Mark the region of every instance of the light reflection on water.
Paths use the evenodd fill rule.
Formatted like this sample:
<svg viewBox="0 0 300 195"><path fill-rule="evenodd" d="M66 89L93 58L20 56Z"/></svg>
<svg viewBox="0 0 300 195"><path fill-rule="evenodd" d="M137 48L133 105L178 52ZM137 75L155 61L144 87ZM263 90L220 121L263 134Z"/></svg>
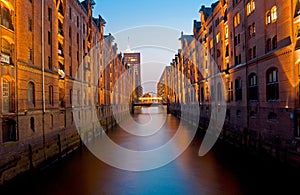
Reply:
<svg viewBox="0 0 300 195"><path fill-rule="evenodd" d="M249 157L242 152L234 149L230 146L218 143L208 155L201 157L197 156L201 141L199 137L192 142L188 149L177 159L171 163L165 166L155 170L144 172L132 172L120 170L112 167L100 161L96 158L85 148L81 152L77 152L66 158L61 163L32 176L26 176L6 185L5 192L0 194L16 193L29 194L137 194L232 194L283 193L287 194L297 186L297 174L285 169L281 166L277 166L276 163L268 163ZM133 136L117 127L109 131L109 135L112 140L120 145L128 148L144 150L159 147L174 136L179 124L178 118L166 114L164 109L152 107L140 109L140 114L134 114L135 121L148 121L151 114L151 123L157 123L160 119L161 115L166 115L166 119L161 129L153 135L146 137L141 137Z"/></svg>

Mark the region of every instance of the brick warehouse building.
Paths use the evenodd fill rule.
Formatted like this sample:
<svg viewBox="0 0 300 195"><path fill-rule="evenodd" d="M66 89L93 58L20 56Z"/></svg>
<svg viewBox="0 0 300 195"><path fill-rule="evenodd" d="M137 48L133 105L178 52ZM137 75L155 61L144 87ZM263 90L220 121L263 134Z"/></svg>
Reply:
<svg viewBox="0 0 300 195"><path fill-rule="evenodd" d="M112 93L113 87L116 81L126 69L118 52L117 45L113 43L113 36L103 36L105 22L100 15L96 18L93 17L93 7L96 3L92 0L80 1L76 0L25 0L1 0L1 23L0 27L1 45L1 51L0 82L1 86L0 97L0 183L13 177L17 174L38 166L43 162L57 157L78 146L80 140L74 122L74 118L84 121L92 116L92 102L95 103L99 120L106 129L116 123L109 105L113 103L117 104L119 113L123 112L127 105L124 97L120 94L126 92L126 83L118 89L117 93ZM96 124L87 125L83 123L78 127L82 138L87 140L98 133Z"/></svg>
<svg viewBox="0 0 300 195"><path fill-rule="evenodd" d="M299 0L286 1L282 0L268 0L264 1L250 0L221 0L208 7L202 6L200 10L200 21L194 21L194 36L182 35L180 39L182 43L182 48L175 57L171 64L173 70L166 84L175 90L169 92L170 100L174 111L180 109L179 104L184 104L188 101L192 102L196 99L200 106L200 126L205 127L209 124L211 102L210 98L221 93L220 86L209 81L214 77L212 67L212 61L216 62L220 73L215 73L222 76L223 80L224 94L227 104L226 118L221 137L232 143L238 143L256 151L263 151L283 161L287 160L292 163L299 158L300 150L299 75L299 70L300 4ZM189 79L184 83L181 77L174 70L180 71ZM195 88L196 94L190 94L187 87L191 85Z"/></svg>

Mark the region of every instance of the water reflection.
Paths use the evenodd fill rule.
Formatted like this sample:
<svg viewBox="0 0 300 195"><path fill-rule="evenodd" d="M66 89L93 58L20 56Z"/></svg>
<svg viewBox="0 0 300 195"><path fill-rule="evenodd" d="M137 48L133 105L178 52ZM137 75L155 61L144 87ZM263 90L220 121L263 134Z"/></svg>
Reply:
<svg viewBox="0 0 300 195"><path fill-rule="evenodd" d="M228 145L218 142L213 149L213 150L203 157L198 157L197 154L202 140L198 136L183 154L177 159L171 163L165 166L155 170L143 172L132 172L120 170L112 167L100 161L84 148L81 152L77 152L62 160L62 162L42 171L39 171L32 175L27 175L7 184L0 194L64 194L206 194L264 194L281 193L288 194L297 189L299 176L298 172L289 169L271 161L259 159L245 154L242 150L238 150ZM115 142L128 148L144 150L160 146L173 137L179 125L179 121L171 115L166 115L166 120L161 130L149 137L139 137L131 135L119 127L115 128L109 132L110 138ZM149 111L156 113L159 109L147 108L141 110L141 114L135 114L135 120L145 121ZM152 116L152 121L161 114L157 113Z"/></svg>

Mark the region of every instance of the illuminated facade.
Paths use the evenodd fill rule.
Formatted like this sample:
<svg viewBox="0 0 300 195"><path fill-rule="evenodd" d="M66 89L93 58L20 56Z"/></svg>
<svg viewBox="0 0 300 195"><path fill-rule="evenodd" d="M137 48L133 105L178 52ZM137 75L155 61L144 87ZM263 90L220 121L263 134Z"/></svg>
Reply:
<svg viewBox="0 0 300 195"><path fill-rule="evenodd" d="M0 169L3 170L0 175L0 183L18 174L38 165L42 162L67 150L71 147L75 147L79 142L78 133L84 140L96 134L97 124L88 124L80 123L77 134L74 120L90 121L95 106L101 124L107 128L115 123L110 106L111 102L118 104L118 111L122 112L128 104L120 93L127 88L121 85L113 94L112 89L116 81L126 69L123 65L116 46L110 36L103 36L105 22L100 15L96 18L93 17L93 7L96 3L92 0L59 0L55 1L47 0L1 0L1 13L0 34L1 38L0 75L1 79L0 106ZM106 62L107 52L113 60Z"/></svg>
<svg viewBox="0 0 300 195"><path fill-rule="evenodd" d="M183 34L180 42L185 43L171 64L174 70L178 70L180 74L173 71L169 85L178 92L168 94L175 110L178 103L194 102L193 98L198 100L201 112L200 121L200 127L207 127L209 122L211 107L211 98L221 94L225 97L227 104L226 119L222 134L223 138L257 150L262 150L282 160L291 157L295 153L300 152L300 146L299 139L300 135L299 88L300 30L300 5L298 0L288 1L281 0L277 1L271 0L264 1L250 0L245 1L239 0L226 1L221 0L208 7L202 6L200 10L200 21L194 21L194 40ZM210 82L215 73L223 77L223 83L218 84ZM194 86L196 94L191 94L188 90L188 85ZM214 71L211 63L216 63L219 71ZM184 75L189 81L183 81L180 75ZM222 84L225 89L223 93L219 89Z"/></svg>
<svg viewBox="0 0 300 195"><path fill-rule="evenodd" d="M137 101L139 97L142 97L143 93L143 91L141 85L141 57L140 53L129 51L127 53L127 51L123 53L123 64L129 67L129 70L132 75L133 81L132 80L133 84L132 86L133 88L131 91L133 92L132 97L134 101Z"/></svg>

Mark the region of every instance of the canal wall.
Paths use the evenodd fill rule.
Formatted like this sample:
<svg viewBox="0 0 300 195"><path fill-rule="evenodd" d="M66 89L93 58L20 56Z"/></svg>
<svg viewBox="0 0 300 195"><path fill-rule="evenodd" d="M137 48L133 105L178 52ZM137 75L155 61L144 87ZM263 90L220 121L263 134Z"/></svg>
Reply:
<svg viewBox="0 0 300 195"><path fill-rule="evenodd" d="M61 160L67 155L76 150L82 147L83 141L88 142L94 138L99 136L104 131L108 131L117 124L117 121L124 120L127 116L125 112L121 112L113 115L110 107L106 109L101 109L99 115L99 121L102 128L94 124L87 128L79 127L78 131L74 124L68 128L60 130L56 132L45 134L45 136L41 136L36 138L21 142L16 142L6 143L0 147L0 185L14 178L19 175L40 169L41 168Z"/></svg>
<svg viewBox="0 0 300 195"><path fill-rule="evenodd" d="M255 129L239 128L226 119L220 135L219 140L239 148L252 155L262 157L267 157L287 165L295 168L300 169L300 140L278 136L276 132L260 130ZM196 111L193 111L194 106L188 106L182 105L178 103L174 103L170 105L170 113L176 117L187 122L188 123L197 127L200 134L205 136L205 134L210 122L210 110L202 109L200 106L200 115L198 120L195 120L195 116Z"/></svg>

